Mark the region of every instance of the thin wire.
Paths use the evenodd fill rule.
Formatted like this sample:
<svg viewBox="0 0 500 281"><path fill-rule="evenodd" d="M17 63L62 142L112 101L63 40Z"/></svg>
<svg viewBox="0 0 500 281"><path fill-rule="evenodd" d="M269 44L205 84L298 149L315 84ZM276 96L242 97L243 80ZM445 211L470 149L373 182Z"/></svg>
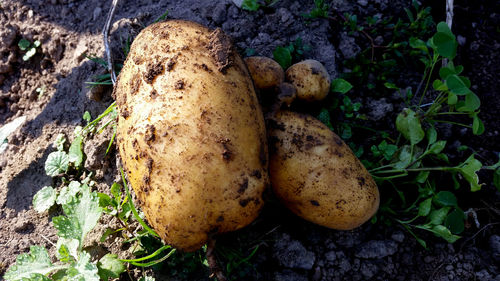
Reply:
<svg viewBox="0 0 500 281"><path fill-rule="evenodd" d="M106 22L104 28L102 32L104 45L105 47L105 51L107 58L108 70L110 73L113 86L116 84L116 75L114 71L114 66L112 62L112 56L109 45L109 35L112 18L113 18L117 4L118 4L119 0L113 0L112 4L107 16Z"/></svg>

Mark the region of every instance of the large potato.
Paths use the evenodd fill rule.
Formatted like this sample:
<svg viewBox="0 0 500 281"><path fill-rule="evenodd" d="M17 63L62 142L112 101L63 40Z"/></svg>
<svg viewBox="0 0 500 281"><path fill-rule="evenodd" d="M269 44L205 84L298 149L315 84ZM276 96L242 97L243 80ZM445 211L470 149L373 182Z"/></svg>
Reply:
<svg viewBox="0 0 500 281"><path fill-rule="evenodd" d="M247 225L255 219L263 203L261 195L268 182L268 161L264 119L257 100L251 78L243 61L232 46L229 38L218 29L214 31L195 23L178 20L173 20L149 26L140 33L134 41L117 82L115 94L119 110L117 137L120 154L131 184L148 221L166 242L185 251L193 251L202 246L210 235L237 230Z"/></svg>
<svg viewBox="0 0 500 281"><path fill-rule="evenodd" d="M348 230L359 226L373 216L379 205L379 194L377 186L371 176L345 143L325 125L313 117L288 111L281 111L268 120L268 133L270 149L270 158L269 171L272 187L276 195L292 212L305 219L320 225L339 230Z"/></svg>

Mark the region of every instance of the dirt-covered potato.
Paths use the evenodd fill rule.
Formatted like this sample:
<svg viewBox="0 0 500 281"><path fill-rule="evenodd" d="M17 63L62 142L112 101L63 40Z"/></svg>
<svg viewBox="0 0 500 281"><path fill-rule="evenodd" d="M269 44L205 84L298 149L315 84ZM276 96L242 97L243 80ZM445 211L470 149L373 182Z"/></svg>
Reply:
<svg viewBox="0 0 500 281"><path fill-rule="evenodd" d="M286 71L286 80L294 85L297 89L297 98L300 99L310 101L318 101L324 99L327 95L330 89L330 77L325 67L319 62L315 60L304 60L289 67Z"/></svg>
<svg viewBox="0 0 500 281"><path fill-rule="evenodd" d="M245 62L248 68L255 85L255 87L262 90L277 87L284 81L284 72L281 66L275 61L270 58L261 56L253 56L245 58Z"/></svg>
<svg viewBox="0 0 500 281"><path fill-rule="evenodd" d="M275 116L268 119L268 132L270 155L269 173L273 190L276 195L292 212L305 219L320 225L335 229L344 230L352 229L361 225L374 215L379 205L379 194L377 186L371 176L345 143L325 125L313 117L289 111L280 111Z"/></svg>
<svg viewBox="0 0 500 281"><path fill-rule="evenodd" d="M131 184L149 223L167 243L185 251L192 251L201 247L211 235L240 229L254 220L262 206L262 193L268 182L268 161L264 119L259 106L251 78L243 61L233 47L229 38L220 29L212 30L190 21L172 20L154 24L144 29L134 41L119 77L114 94L116 98L119 110L117 137L120 154Z"/></svg>

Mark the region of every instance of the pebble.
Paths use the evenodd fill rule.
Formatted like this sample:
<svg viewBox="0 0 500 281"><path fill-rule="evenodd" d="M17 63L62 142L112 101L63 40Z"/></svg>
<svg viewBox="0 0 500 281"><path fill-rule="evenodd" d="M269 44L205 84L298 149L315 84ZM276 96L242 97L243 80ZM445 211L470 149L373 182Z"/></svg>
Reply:
<svg viewBox="0 0 500 281"><path fill-rule="evenodd" d="M489 244L492 257L495 261L500 262L500 236L498 235L492 235L489 239Z"/></svg>
<svg viewBox="0 0 500 281"><path fill-rule="evenodd" d="M355 254L356 257L367 259L375 258L378 259L386 257L392 255L397 252L398 247L396 242L389 240L372 240L361 245L358 249Z"/></svg>
<svg viewBox="0 0 500 281"><path fill-rule="evenodd" d="M308 270L312 269L315 261L315 256L313 252L307 250L300 242L296 240L292 240L289 235L283 234L282 238L277 241L274 246L275 250L274 252L276 257L278 258L280 264L285 267L290 268L304 269Z"/></svg>

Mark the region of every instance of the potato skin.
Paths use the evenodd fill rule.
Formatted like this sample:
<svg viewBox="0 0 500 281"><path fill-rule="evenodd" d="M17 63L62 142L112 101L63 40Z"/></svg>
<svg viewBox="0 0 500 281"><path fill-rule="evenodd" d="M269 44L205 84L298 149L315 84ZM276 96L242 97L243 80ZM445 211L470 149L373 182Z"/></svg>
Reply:
<svg viewBox="0 0 500 281"><path fill-rule="evenodd" d="M291 66L286 71L286 80L292 84L297 88L297 98L308 101L318 101L324 99L330 91L330 77L325 67L319 62L311 59L302 61Z"/></svg>
<svg viewBox="0 0 500 281"><path fill-rule="evenodd" d="M374 215L379 205L379 191L372 177L344 142L326 126L314 117L293 112L281 111L268 120L268 132L270 155L269 173L273 190L276 196L294 213L307 220L320 225L339 230L348 230L358 227Z"/></svg>
<svg viewBox="0 0 500 281"><path fill-rule="evenodd" d="M281 66L275 61L270 58L261 56L254 56L245 58L245 62L248 68L255 85L256 89L262 90L277 87L282 83L283 83L285 74Z"/></svg>
<svg viewBox="0 0 500 281"><path fill-rule="evenodd" d="M264 119L257 100L251 78L244 63L232 46L229 38L218 29L214 31L196 23L179 20L172 20L151 25L144 29L134 41L119 77L114 93L119 109L117 136L119 151L131 184L149 223L168 244L185 251L194 251L201 247L210 235L237 230L251 223L257 216L263 203L262 192L268 184L268 158Z"/></svg>

